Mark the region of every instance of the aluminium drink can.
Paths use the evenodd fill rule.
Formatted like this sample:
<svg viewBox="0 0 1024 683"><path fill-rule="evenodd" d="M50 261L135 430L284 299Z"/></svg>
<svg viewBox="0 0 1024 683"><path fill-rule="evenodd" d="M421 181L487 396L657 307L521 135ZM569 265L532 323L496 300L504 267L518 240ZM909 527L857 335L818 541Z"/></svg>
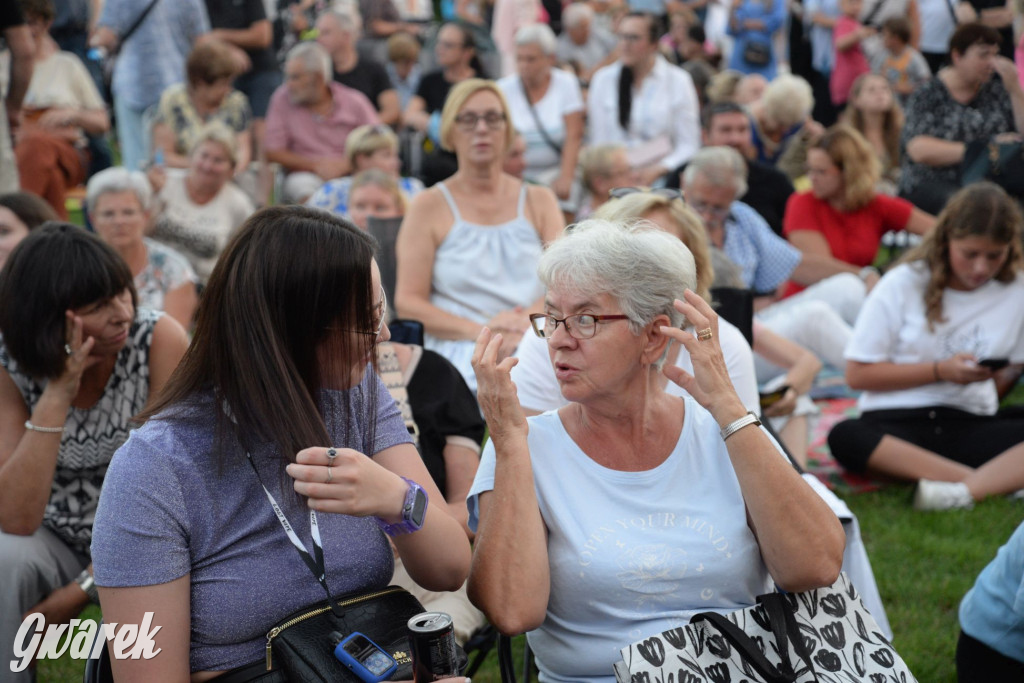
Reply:
<svg viewBox="0 0 1024 683"><path fill-rule="evenodd" d="M459 662L452 618L444 612L424 612L409 619L408 626L413 662L415 683L431 683L439 679L459 675Z"/></svg>

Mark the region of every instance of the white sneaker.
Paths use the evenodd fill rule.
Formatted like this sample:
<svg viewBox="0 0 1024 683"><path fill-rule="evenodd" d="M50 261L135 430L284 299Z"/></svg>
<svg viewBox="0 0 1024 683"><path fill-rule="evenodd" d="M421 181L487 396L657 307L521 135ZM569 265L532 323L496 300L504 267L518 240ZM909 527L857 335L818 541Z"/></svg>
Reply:
<svg viewBox="0 0 1024 683"><path fill-rule="evenodd" d="M974 501L966 484L959 482L936 481L923 479L918 482L914 500L914 507L919 510L943 510L959 508L968 509L973 507Z"/></svg>

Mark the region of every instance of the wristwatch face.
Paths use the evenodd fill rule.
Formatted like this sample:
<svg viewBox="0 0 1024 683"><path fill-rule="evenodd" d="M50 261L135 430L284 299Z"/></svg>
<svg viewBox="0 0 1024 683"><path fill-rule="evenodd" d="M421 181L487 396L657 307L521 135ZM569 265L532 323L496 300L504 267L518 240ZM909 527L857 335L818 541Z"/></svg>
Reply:
<svg viewBox="0 0 1024 683"><path fill-rule="evenodd" d="M412 508L407 514L406 519L418 529L423 526L427 505L427 497L425 491L420 487L416 485L414 497L412 504Z"/></svg>

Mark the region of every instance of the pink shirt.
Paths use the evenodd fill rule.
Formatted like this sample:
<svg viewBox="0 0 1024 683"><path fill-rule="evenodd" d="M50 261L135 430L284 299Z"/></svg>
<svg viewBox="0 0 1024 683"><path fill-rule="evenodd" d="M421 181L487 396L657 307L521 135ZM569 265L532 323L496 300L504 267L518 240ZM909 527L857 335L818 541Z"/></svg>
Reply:
<svg viewBox="0 0 1024 683"><path fill-rule="evenodd" d="M862 74L870 72L870 66L859 41L846 50L835 50L835 56L834 65L830 80L830 93L833 104L842 104L847 101L851 87L856 78ZM843 36L861 28L861 24L857 21L845 16L840 16L837 20L833 30L833 45Z"/></svg>
<svg viewBox="0 0 1024 683"><path fill-rule="evenodd" d="M359 91L332 81L329 85L333 101L333 108L327 116L316 115L309 108L293 104L289 98L286 84L278 87L271 99L266 118L265 146L267 150L286 151L308 157L343 156L346 139L351 131L362 125L380 123L376 111L367 97Z"/></svg>

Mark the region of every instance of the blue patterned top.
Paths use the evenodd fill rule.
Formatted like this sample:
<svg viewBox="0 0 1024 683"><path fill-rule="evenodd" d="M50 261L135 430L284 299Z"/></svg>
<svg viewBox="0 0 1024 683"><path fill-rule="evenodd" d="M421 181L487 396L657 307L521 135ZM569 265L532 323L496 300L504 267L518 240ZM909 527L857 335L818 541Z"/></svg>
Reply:
<svg viewBox="0 0 1024 683"><path fill-rule="evenodd" d="M725 223L725 238L723 249L727 257L741 269L744 281L748 287L759 293L774 291L786 280L801 261L802 255L798 249L774 233L764 219L751 206L735 200L730 208L730 213Z"/></svg>

